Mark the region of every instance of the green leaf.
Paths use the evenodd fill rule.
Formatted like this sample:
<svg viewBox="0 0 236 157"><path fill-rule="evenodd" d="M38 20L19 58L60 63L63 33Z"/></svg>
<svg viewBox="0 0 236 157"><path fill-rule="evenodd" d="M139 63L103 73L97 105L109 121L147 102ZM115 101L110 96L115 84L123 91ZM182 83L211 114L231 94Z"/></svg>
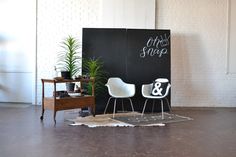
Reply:
<svg viewBox="0 0 236 157"><path fill-rule="evenodd" d="M83 70L83 74L89 74L90 77L94 77L95 79L95 94L97 95L102 94L105 90L106 89L105 84L107 80L107 74L104 70L103 65L103 63L100 58L92 58L86 59L88 58L83 58L82 62ZM91 92L89 89L87 90L90 92ZM89 88L91 88L90 86ZM88 93L90 94L92 93Z"/></svg>
<svg viewBox="0 0 236 157"><path fill-rule="evenodd" d="M79 65L79 64L81 61L81 57L79 57L79 53L78 50L80 47L80 45L76 38L72 37L73 36L68 36L68 37L64 39L61 43L62 52L61 50L58 54L58 57L57 66L62 69L64 69L70 72L71 78L77 74L81 68Z"/></svg>

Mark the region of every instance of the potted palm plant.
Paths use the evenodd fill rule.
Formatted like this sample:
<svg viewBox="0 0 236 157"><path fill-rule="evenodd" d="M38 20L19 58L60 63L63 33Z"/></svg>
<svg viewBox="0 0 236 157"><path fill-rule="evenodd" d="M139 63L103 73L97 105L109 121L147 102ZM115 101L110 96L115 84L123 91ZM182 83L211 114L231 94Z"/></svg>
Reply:
<svg viewBox="0 0 236 157"><path fill-rule="evenodd" d="M89 76L90 78L94 78L95 80L94 84L95 90L95 95L96 97L102 94L105 90L105 83L107 79L106 80L107 73L104 71L103 66L103 62L99 59L101 58L83 58L82 61L82 69L83 75ZM83 89L86 89L88 94L91 95L92 91L92 84L91 82L89 83L84 85ZM84 112L88 109L86 108L82 108L82 111L80 112L80 116L87 116L88 114L88 112Z"/></svg>
<svg viewBox="0 0 236 157"><path fill-rule="evenodd" d="M80 66L81 58L78 51L80 46L80 45L77 39L71 36L66 37L61 43L62 51L59 52L58 57L58 67L61 69L62 75L65 79L71 79L77 75L81 69L81 64ZM67 86L67 90L70 91L74 91L74 83L68 83ZM68 88L71 87L70 89Z"/></svg>
<svg viewBox="0 0 236 157"><path fill-rule="evenodd" d="M83 70L83 74L85 74L89 76L90 78L94 78L95 80L94 87L95 85L95 94L96 96L100 94L104 91L106 79L107 74L106 73L103 68L103 62L99 59L101 58L88 58L90 59L83 58L82 65ZM88 94L91 94L92 92L92 86L90 82L87 87L88 91Z"/></svg>

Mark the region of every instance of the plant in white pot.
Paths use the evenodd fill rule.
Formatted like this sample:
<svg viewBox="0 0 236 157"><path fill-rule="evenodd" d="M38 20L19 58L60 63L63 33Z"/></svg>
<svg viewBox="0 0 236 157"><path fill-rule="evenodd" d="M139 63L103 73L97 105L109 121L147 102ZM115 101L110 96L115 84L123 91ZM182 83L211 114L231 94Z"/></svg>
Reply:
<svg viewBox="0 0 236 157"><path fill-rule="evenodd" d="M71 36L66 37L61 43L62 51L61 50L58 54L58 61L57 65L60 70L61 68L62 76L66 79L71 79L77 75L80 72L81 68L81 58L79 52L80 45L77 39ZM74 84L72 85L72 89L66 89L69 91L73 91L74 89ZM67 85L67 87L71 84ZM64 74L67 73L67 75Z"/></svg>

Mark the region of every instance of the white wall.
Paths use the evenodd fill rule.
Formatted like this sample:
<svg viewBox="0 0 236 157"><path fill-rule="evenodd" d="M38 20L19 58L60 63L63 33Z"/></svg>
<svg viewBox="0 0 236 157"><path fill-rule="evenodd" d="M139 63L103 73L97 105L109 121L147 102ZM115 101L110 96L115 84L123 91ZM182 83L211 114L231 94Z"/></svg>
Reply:
<svg viewBox="0 0 236 157"><path fill-rule="evenodd" d="M236 107L236 79L235 75L226 74L227 70L226 68L227 62L227 33L228 25L227 21L228 15L228 0L157 0L156 20L157 18L156 28L161 29L171 29L172 36L171 37L171 53L172 96L172 106L206 106L213 107L217 106L228 107Z"/></svg>
<svg viewBox="0 0 236 157"><path fill-rule="evenodd" d="M236 107L236 75L226 74L227 70L227 39L228 25L227 20L228 12L227 8L228 0L156 0L156 29L171 29L172 37L171 41L172 47L171 55L172 73L172 106L211 106ZM39 105L41 102L41 85L40 78L54 76L53 67L55 64L56 54L59 50L59 44L62 38L70 34L80 38L82 27L102 27L102 0L40 0L38 7L38 95Z"/></svg>
<svg viewBox="0 0 236 157"><path fill-rule="evenodd" d="M20 1L10 0L1 0L0 3L0 102L15 102L34 103L34 99L35 97L34 93L35 67L35 61L36 41L35 43L36 35L36 0L24 0Z"/></svg>
<svg viewBox="0 0 236 157"><path fill-rule="evenodd" d="M56 65L57 55L59 51L61 51L60 43L63 39L69 35L75 37L81 41L82 35L82 27L99 27L101 19L99 19L100 13L101 0L38 0L38 28L37 37L38 41L37 48L37 64L38 62L37 71L37 104L41 104L41 90L42 86L40 78L53 78L55 73L54 72L54 66ZM46 94L48 95L52 94L51 86L46 86Z"/></svg>
<svg viewBox="0 0 236 157"><path fill-rule="evenodd" d="M102 0L101 3L101 12L101 27L110 28L138 28L145 29L143 28L150 29L155 29L155 0Z"/></svg>
<svg viewBox="0 0 236 157"><path fill-rule="evenodd" d="M120 27L127 28L155 28L155 0L130 0L128 1L122 0L57 0L38 0L38 28L37 37L38 41L37 48L37 64L38 62L37 71L37 100L37 104L41 104L41 92L42 85L40 79L43 78L54 78L54 67L56 64L57 54L60 50L60 43L62 39L69 35L76 36L81 42L82 34L82 27L106 27L115 28ZM52 94L52 86L46 86L46 94L48 95Z"/></svg>
<svg viewBox="0 0 236 157"><path fill-rule="evenodd" d="M236 55L236 1L234 0L229 0L229 22L229 29L228 33L229 35L228 50L227 67L227 71L229 74L233 74L236 75L236 61L235 63Z"/></svg>

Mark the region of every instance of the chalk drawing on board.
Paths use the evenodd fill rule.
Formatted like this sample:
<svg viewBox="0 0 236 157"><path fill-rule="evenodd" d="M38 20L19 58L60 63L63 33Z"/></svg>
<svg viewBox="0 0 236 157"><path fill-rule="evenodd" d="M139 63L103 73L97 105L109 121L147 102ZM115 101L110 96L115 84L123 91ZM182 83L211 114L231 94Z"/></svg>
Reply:
<svg viewBox="0 0 236 157"><path fill-rule="evenodd" d="M152 37L154 36L149 37L145 45L141 50L140 57L143 58L147 57L148 56L153 57L158 56L156 57L160 58L165 55L168 54L168 47L170 43L169 38L170 40L170 35L165 34Z"/></svg>

